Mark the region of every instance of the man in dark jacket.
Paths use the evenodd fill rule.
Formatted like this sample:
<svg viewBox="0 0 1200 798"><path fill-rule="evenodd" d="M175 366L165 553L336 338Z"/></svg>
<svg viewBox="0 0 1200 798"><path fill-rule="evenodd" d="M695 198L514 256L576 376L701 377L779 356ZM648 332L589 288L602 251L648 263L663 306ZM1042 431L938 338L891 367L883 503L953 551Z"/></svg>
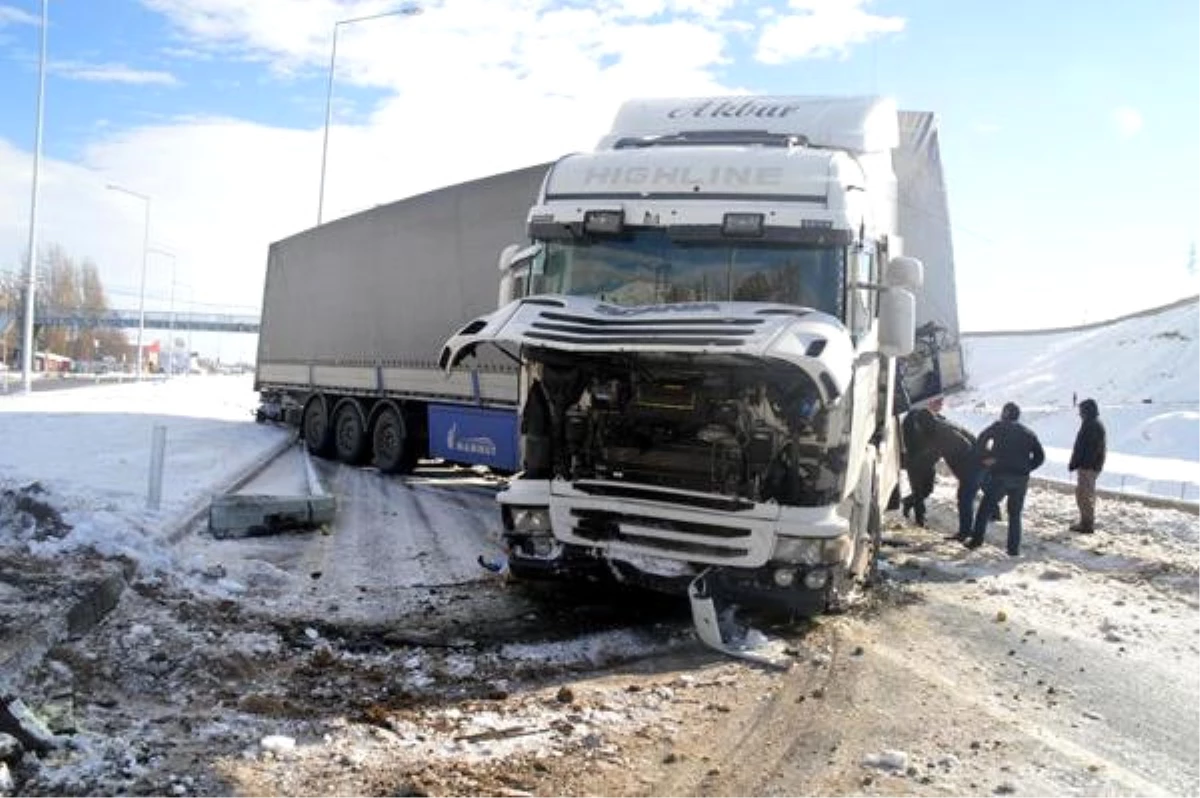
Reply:
<svg viewBox="0 0 1200 798"><path fill-rule="evenodd" d="M974 502L979 490L982 470L975 448L977 440L972 433L937 414L932 417L929 438L933 451L944 460L958 482L957 501L958 517L958 532L950 538L965 542L971 534L974 514Z"/></svg>
<svg viewBox="0 0 1200 798"><path fill-rule="evenodd" d="M1098 418L1098 404L1091 398L1080 401L1078 408L1081 421L1069 463L1069 471L1076 472L1077 478L1075 496L1081 520L1069 527L1072 532L1094 533L1095 493L1097 479L1104 466L1106 454L1106 430Z"/></svg>
<svg viewBox="0 0 1200 798"><path fill-rule="evenodd" d="M901 425L903 448L903 463L908 479L911 493L902 500L903 515L907 517L911 511L918 526L924 527L926 522L926 499L932 494L936 475L935 468L939 455L930 447L930 433L935 413L941 409L941 397L934 397L927 402L926 406L912 409L905 416Z"/></svg>
<svg viewBox="0 0 1200 798"><path fill-rule="evenodd" d="M1018 556L1021 536L1021 516L1030 473L1042 465L1045 459L1043 447L1035 434L1019 422L1020 409L1014 402L1004 404L1000 421L994 423L984 430L977 440L976 451L983 466L990 469L990 479L974 521L972 537L964 544L973 549L982 545L987 524L1002 497L1007 497L1008 528L1007 551L1010 556Z"/></svg>

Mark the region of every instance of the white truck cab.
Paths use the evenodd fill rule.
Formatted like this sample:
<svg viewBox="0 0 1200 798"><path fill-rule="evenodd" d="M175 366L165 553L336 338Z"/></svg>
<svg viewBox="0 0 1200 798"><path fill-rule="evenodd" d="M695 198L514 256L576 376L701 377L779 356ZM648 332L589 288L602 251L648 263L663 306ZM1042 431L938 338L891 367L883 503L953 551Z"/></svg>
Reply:
<svg viewBox="0 0 1200 798"><path fill-rule="evenodd" d="M552 166L527 221L532 245L510 247L501 255L501 309L470 323L446 343L440 362L448 371L484 343L515 349L520 361L520 472L499 498L511 571L518 576L607 577L681 591L702 577L706 590L737 600L777 605L804 614L842 605L856 584L870 578L880 542L880 517L899 479L899 444L894 409L896 359L912 351L922 264L901 254L892 150L898 145L897 111L891 101L873 98L742 97L651 100L627 102L595 152L565 156Z"/></svg>

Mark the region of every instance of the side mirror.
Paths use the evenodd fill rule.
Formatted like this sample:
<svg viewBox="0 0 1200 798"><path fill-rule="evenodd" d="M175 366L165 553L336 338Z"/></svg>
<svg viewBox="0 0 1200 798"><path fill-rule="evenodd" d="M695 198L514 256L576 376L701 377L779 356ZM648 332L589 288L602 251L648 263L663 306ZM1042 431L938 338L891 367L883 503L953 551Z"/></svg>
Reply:
<svg viewBox="0 0 1200 798"><path fill-rule="evenodd" d="M900 256L891 259L888 264L885 275L884 284L889 287L905 289L913 294L923 285L923 275L924 269L922 261L913 257Z"/></svg>
<svg viewBox="0 0 1200 798"><path fill-rule="evenodd" d="M500 272L499 290L497 304L497 308L503 307L515 299L515 286L516 282L511 268L514 258L521 249L520 245L514 244L506 246L502 251L498 261L498 268Z"/></svg>
<svg viewBox="0 0 1200 798"><path fill-rule="evenodd" d="M503 273L509 270L517 255L522 249L521 245L515 244L510 244L503 249L498 260L498 270Z"/></svg>
<svg viewBox="0 0 1200 798"><path fill-rule="evenodd" d="M889 287L879 293L879 353L888 357L904 357L914 350L916 308L914 294L905 288ZM917 262L918 270L921 265Z"/></svg>

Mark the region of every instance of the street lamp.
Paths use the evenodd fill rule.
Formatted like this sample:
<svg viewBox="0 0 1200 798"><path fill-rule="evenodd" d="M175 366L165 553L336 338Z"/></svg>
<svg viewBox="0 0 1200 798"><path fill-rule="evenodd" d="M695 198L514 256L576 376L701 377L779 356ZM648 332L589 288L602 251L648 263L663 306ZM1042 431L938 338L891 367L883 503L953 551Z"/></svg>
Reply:
<svg viewBox="0 0 1200 798"><path fill-rule="evenodd" d="M22 377L24 393L30 393L32 389L32 378L34 339L34 320L37 244L37 217L39 193L39 175L43 135L44 104L48 22L48 0L42 0L41 9L40 47L34 157L32 178L31 203L28 243L28 261L22 351Z"/></svg>
<svg viewBox="0 0 1200 798"><path fill-rule="evenodd" d="M108 189L130 195L143 201L145 208L142 255L141 281L139 299L139 322L137 338L137 360L135 368L135 378L140 381L142 377L143 347L143 341L145 322L145 294L147 270L147 263L149 251L150 196L113 184L106 184Z"/></svg>
<svg viewBox="0 0 1200 798"><path fill-rule="evenodd" d="M168 336L169 353L168 358L168 376L174 376L175 370L175 349L173 335L175 320L175 294L177 270L177 258L175 254L167 250L159 248L149 248L150 252L170 258L172 265Z"/></svg>
<svg viewBox="0 0 1200 798"><path fill-rule="evenodd" d="M323 217L323 203L328 147L332 110L331 106L337 48L338 33L340 26L387 17L398 16L413 16L422 13L422 8L418 6L405 6L405 7L386 12L336 21L333 27L332 44L328 80L326 109L322 155L318 207L317 224L321 225Z"/></svg>

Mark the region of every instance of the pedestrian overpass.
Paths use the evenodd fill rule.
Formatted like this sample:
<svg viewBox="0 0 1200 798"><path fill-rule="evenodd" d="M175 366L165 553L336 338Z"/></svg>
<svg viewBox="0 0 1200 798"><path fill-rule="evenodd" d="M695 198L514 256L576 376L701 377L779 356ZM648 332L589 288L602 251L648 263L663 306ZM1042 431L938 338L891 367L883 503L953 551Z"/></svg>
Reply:
<svg viewBox="0 0 1200 798"><path fill-rule="evenodd" d="M144 328L159 330L259 333L261 319L260 315L157 311L144 312ZM137 329L139 325L139 312L135 310L112 310L98 313L75 309L62 311L51 308L37 310L34 317L35 324L44 327L63 327L77 329ZM20 320L21 314L6 313L0 309L0 329L7 327L8 323Z"/></svg>

